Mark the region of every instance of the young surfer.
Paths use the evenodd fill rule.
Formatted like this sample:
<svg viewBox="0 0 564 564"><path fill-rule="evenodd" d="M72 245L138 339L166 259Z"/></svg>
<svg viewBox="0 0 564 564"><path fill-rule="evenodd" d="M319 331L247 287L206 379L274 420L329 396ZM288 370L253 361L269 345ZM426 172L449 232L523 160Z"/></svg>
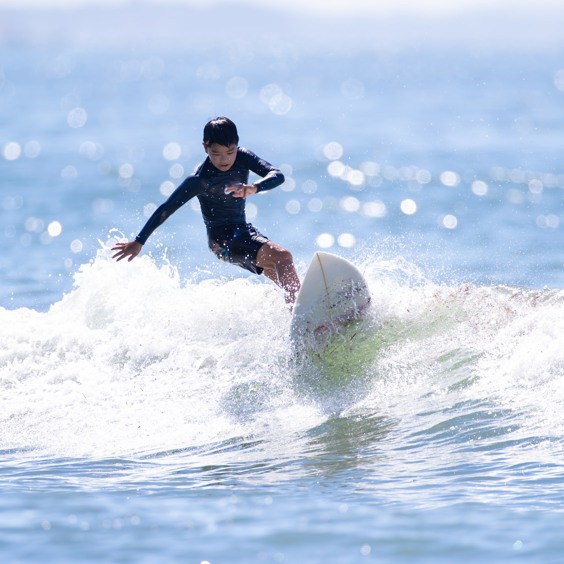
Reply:
<svg viewBox="0 0 564 564"><path fill-rule="evenodd" d="M116 252L112 257L119 261L127 257L129 262L138 255L150 235L173 213L194 197L198 198L207 232L209 249L220 259L231 263L257 274L263 274L283 289L287 303L293 303L300 286L300 282L289 251L268 239L245 219L245 199L251 195L275 188L284 182L284 177L280 170L260 158L249 150L238 146L239 138L236 125L227 117L216 117L204 126L203 144L207 157L192 175L186 178L162 205L156 209L134 240L126 243L118 243L111 249ZM262 178L256 182L248 185L248 179L250 170Z"/></svg>

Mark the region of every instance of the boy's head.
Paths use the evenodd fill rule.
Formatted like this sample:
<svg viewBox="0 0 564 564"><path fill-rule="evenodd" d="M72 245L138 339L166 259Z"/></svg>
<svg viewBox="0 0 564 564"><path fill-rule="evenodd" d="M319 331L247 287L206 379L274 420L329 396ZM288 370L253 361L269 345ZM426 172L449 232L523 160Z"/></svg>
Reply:
<svg viewBox="0 0 564 564"><path fill-rule="evenodd" d="M225 172L229 170L235 162L237 155L237 149L239 138L235 124L229 119L225 117L217 117L207 123L204 128L203 141L204 148L212 164L219 170Z"/></svg>
<svg viewBox="0 0 564 564"><path fill-rule="evenodd" d="M205 147L209 147L215 143L227 147L234 145L238 146L239 138L235 123L226 117L218 117L211 120L205 125L203 135L203 143Z"/></svg>

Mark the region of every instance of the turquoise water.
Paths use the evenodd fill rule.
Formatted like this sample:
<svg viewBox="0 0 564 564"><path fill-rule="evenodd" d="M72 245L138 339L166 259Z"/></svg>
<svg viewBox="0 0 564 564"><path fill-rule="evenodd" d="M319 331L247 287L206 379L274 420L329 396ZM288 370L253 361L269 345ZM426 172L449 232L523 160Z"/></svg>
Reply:
<svg viewBox="0 0 564 564"><path fill-rule="evenodd" d="M562 51L555 47L536 49L425 45L371 45L343 32L339 48L324 41L279 43L275 34L258 49L237 41L234 48L189 43L174 25L166 42L142 41L125 27L120 40L93 19L68 14L69 37L47 33L58 16L22 15L4 12L18 32L3 36L0 57L0 241L0 551L4 562L453 562L559 562L563 550L564 310L562 247L564 170L559 139L564 116ZM365 275L373 298L360 348L314 362L295 362L289 337L290 315L277 287L217 261L207 249L201 216L189 203L152 236L141 257L128 264L111 262L109 246L136 233L157 204L202 159L201 126L217 113L231 116L238 124L243 144L285 170L286 185L248 202L251 220L266 234L292 250L301 276L315 250L323 249L350 258ZM192 32L207 13L191 14Z"/></svg>

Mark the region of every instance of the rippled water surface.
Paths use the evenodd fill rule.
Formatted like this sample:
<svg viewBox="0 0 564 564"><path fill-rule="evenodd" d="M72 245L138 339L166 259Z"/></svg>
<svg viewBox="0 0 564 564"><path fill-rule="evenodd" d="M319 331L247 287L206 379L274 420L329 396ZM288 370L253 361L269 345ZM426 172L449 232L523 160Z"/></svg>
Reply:
<svg viewBox="0 0 564 564"><path fill-rule="evenodd" d="M558 50L439 49L435 46L338 48L266 42L263 51L235 41L232 49L136 42L101 45L45 40L41 48L28 39L4 38L0 62L0 241L0 529L0 549L6 562L400 562L505 561L558 562L563 551L564 309L562 246L564 173L559 138L564 116L564 66ZM230 115L237 123L243 144L285 171L285 185L248 202L248 218L273 239L291 249L302 276L314 250L323 249L352 259L366 277L373 300L359 346L314 359L295 359L289 339L290 314L275 286L215 260L208 251L198 207L189 203L153 234L142 255L131 263L113 263L109 246L136 233L155 208L204 156L199 139L205 121L218 114Z"/></svg>

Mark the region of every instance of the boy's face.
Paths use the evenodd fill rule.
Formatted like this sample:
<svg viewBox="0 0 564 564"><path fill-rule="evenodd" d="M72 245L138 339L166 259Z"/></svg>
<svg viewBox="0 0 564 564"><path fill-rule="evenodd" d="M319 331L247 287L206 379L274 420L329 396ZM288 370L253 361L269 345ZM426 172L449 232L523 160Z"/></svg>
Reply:
<svg viewBox="0 0 564 564"><path fill-rule="evenodd" d="M215 143L208 145L204 143L204 148L209 157L212 164L219 170L224 172L229 170L233 165L236 159L237 153L237 145L233 144L225 146Z"/></svg>

